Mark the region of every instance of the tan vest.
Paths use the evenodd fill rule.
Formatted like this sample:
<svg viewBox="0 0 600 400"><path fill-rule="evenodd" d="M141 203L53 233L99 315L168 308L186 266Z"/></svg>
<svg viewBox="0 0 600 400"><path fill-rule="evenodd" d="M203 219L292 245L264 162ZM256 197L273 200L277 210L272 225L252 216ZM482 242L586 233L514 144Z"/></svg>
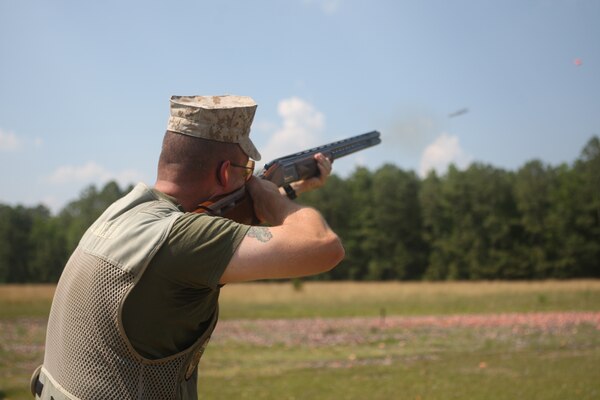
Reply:
<svg viewBox="0 0 600 400"><path fill-rule="evenodd" d="M174 222L182 213L171 203L158 197L143 184L138 184L132 192L112 205L86 232L67 264L57 286L48 323L44 363L39 372L38 393L35 398L60 400L67 399L197 399L197 366L217 321L218 309L213 315L209 329L188 349L163 359L151 360L144 358L135 351L124 333L121 311L125 298L140 279L150 261L167 237Z"/></svg>

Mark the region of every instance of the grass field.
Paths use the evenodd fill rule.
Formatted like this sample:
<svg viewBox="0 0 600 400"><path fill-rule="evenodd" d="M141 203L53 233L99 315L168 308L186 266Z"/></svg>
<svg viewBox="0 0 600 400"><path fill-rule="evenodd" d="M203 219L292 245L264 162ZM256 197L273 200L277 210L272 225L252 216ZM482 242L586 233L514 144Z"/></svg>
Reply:
<svg viewBox="0 0 600 400"><path fill-rule="evenodd" d="M244 398L255 399L596 399L600 395L600 281L566 281L560 282L395 283L304 283L299 291L289 283L227 285L221 292L221 322L201 363L199 384L201 398L216 399ZM26 399L29 374L42 360L46 320L54 288L50 286L0 286L0 399Z"/></svg>

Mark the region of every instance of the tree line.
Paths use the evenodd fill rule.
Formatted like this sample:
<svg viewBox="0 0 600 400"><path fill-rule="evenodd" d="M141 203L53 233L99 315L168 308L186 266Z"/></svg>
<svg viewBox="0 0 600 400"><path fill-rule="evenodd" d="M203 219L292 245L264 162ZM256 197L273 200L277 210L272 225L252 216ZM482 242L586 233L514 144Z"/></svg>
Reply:
<svg viewBox="0 0 600 400"><path fill-rule="evenodd" d="M432 171L424 179L388 163L374 171L359 167L345 180L333 174L324 188L303 195L299 201L319 209L343 241L347 257L337 268L313 279L334 280L423 280L554 279L600 277L600 139L592 137L574 163L555 166L547 165L538 160L529 161L515 172L476 162L463 171L451 166L442 177ZM44 206L31 207L0 205L0 282L55 282L84 231L112 202L129 191L131 187L122 189L113 181L99 189L91 185L55 216Z"/></svg>

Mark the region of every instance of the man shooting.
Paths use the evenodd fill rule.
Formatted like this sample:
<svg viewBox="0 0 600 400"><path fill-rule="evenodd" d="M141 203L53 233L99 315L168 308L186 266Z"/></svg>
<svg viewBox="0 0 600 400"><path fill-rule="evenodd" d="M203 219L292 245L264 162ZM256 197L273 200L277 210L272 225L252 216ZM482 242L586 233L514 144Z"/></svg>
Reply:
<svg viewBox="0 0 600 400"><path fill-rule="evenodd" d="M139 183L129 194L112 204L86 232L68 262L58 283L48 323L44 363L32 377L32 390L38 399L197 399L197 366L218 319L218 297L222 284L263 279L288 278L317 274L331 269L343 259L344 251L339 239L316 210L296 204L274 184L252 176L254 161L261 157L248 135L257 105L251 98L238 96L172 96L170 116L158 165L157 180L153 189ZM244 185L253 199L255 216L267 226L248 226L228 219L193 212L200 204L237 190ZM323 185L331 170L331 162L321 154L316 154L320 176L294 183L292 189L298 194Z"/></svg>

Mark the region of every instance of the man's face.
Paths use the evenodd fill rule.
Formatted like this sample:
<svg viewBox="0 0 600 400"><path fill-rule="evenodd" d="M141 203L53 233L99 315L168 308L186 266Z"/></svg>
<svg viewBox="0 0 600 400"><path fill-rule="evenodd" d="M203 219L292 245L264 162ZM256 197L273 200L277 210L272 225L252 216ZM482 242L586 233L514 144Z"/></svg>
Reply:
<svg viewBox="0 0 600 400"><path fill-rule="evenodd" d="M227 158L222 162L228 161L228 177L227 188L225 188L225 192L235 191L245 185L247 181L251 178L254 170L254 161L250 159L248 155L245 154L239 145L229 149L230 150L226 156Z"/></svg>
<svg viewBox="0 0 600 400"><path fill-rule="evenodd" d="M235 187L240 187L246 183L252 176L254 169L255 164L254 161L245 156L243 162L238 162L230 161L231 173L232 178Z"/></svg>
<svg viewBox="0 0 600 400"><path fill-rule="evenodd" d="M244 183L248 182L252 176L252 174L254 171L254 160L252 160L248 158L246 158L246 162L242 164L234 163L232 161L231 166L234 168L239 168L241 172L237 175L241 174L242 178L244 181Z"/></svg>

